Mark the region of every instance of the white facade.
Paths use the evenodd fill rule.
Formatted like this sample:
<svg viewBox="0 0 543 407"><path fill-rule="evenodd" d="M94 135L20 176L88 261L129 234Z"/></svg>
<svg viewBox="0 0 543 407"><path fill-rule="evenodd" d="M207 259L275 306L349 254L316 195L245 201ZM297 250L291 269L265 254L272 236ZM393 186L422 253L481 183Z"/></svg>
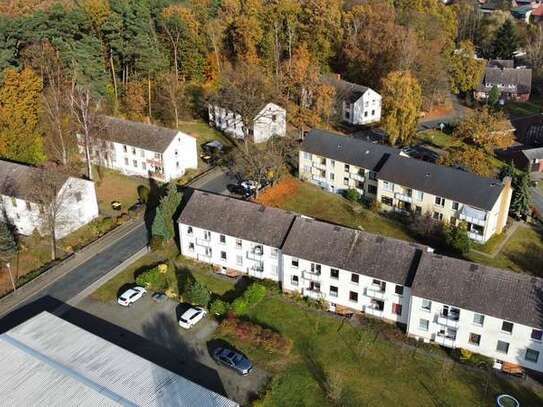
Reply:
<svg viewBox="0 0 543 407"><path fill-rule="evenodd" d="M510 321L506 321L487 315L479 314L470 310L460 308L430 300L412 296L411 301L411 309L408 327L408 335L428 342L432 342L450 348L460 348L489 357L497 361L507 362L522 366L531 370L543 371L543 331Z"/></svg>
<svg viewBox="0 0 543 407"><path fill-rule="evenodd" d="M256 242L249 241L180 223L179 228L181 254L190 258L219 267L222 271L235 270L256 278L277 281L282 281L281 264L281 251L277 248L272 247Z"/></svg>
<svg viewBox="0 0 543 407"><path fill-rule="evenodd" d="M328 302L331 311L335 311L339 306L344 307L382 319L407 325L408 320L410 293L410 288L338 268L316 263L287 255L283 255L283 290L287 292L296 292L314 299L322 299Z"/></svg>
<svg viewBox="0 0 543 407"><path fill-rule="evenodd" d="M362 94L362 96L353 103L345 100L342 101L342 120L353 125L365 125L381 121L382 99L381 95L369 88Z"/></svg>
<svg viewBox="0 0 543 407"><path fill-rule="evenodd" d="M256 116L247 130L248 135L254 143L259 143L267 141L272 136L286 136L286 110L283 108L273 103L268 103ZM237 139L245 139L245 125L240 115L216 105L208 105L209 124Z"/></svg>
<svg viewBox="0 0 543 407"><path fill-rule="evenodd" d="M59 192L58 197L58 203L60 207L57 216L57 221L56 238L62 238L98 217L98 207L94 182L78 178L69 177ZM41 234L46 233L45 227L39 205L32 201L5 195L0 195L0 220L6 220L16 227L18 232L23 235L30 235L36 230Z"/></svg>

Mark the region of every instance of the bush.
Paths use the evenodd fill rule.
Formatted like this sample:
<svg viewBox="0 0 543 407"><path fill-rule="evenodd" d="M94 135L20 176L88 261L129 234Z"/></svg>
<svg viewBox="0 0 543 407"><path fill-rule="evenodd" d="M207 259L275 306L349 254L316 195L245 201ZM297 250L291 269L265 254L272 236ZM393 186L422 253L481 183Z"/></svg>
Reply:
<svg viewBox="0 0 543 407"><path fill-rule="evenodd" d="M231 311L237 316L241 316L247 314L248 310L249 310L249 306L246 299L243 297L239 297L233 301L231 308Z"/></svg>
<svg viewBox="0 0 543 407"><path fill-rule="evenodd" d="M446 225L444 229L444 233L445 241L448 247L454 251L461 254L467 254L471 249L471 241L468 235L467 228L464 222L457 226L450 225Z"/></svg>
<svg viewBox="0 0 543 407"><path fill-rule="evenodd" d="M149 199L150 191L148 187L144 185L139 185L137 188L138 197L142 203L147 204L147 203Z"/></svg>
<svg viewBox="0 0 543 407"><path fill-rule="evenodd" d="M167 274L162 271L160 266L156 266L149 270L143 272L136 277L136 283L141 286L148 288L154 291L160 291L164 290L168 287Z"/></svg>
<svg viewBox="0 0 543 407"><path fill-rule="evenodd" d="M267 291L266 287L259 283L253 283L246 289L242 297L246 300L248 307L252 307L262 301L266 295Z"/></svg>
<svg viewBox="0 0 543 407"><path fill-rule="evenodd" d="M278 333L254 323L246 321L241 321L236 318L228 318L221 324L220 329L224 334L236 336L240 341L245 342L257 347L260 347L270 352L280 352L285 355L289 353L292 347L292 343L289 339L282 336Z"/></svg>
<svg viewBox="0 0 543 407"><path fill-rule="evenodd" d="M226 302L219 299L216 299L211 303L210 308L210 313L215 315L218 316L223 316L227 313L229 308L229 304Z"/></svg>
<svg viewBox="0 0 543 407"><path fill-rule="evenodd" d="M125 212L121 214L116 218L116 224L119 225L120 225L127 222L130 218L128 214L128 213Z"/></svg>
<svg viewBox="0 0 543 407"><path fill-rule="evenodd" d="M207 287L203 284L195 280L188 283L184 293L184 298L188 301L193 304L199 305L207 307L210 301L210 293Z"/></svg>
<svg viewBox="0 0 543 407"><path fill-rule="evenodd" d="M356 189L352 188L347 190L344 192L344 197L348 200L353 202L357 202L360 200L361 196L359 192Z"/></svg>
<svg viewBox="0 0 543 407"><path fill-rule="evenodd" d="M154 251L162 249L164 245L164 241L162 237L158 236L152 236L150 240L150 247L152 251Z"/></svg>

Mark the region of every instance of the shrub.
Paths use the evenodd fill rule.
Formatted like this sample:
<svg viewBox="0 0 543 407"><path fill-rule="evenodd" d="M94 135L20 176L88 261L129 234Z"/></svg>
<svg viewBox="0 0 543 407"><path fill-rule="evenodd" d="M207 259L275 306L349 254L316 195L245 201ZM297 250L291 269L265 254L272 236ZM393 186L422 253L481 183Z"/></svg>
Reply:
<svg viewBox="0 0 543 407"><path fill-rule="evenodd" d="M344 192L344 197L348 200L353 202L357 202L360 200L361 196L359 192L355 189L354 188L350 188Z"/></svg>
<svg viewBox="0 0 543 407"><path fill-rule="evenodd" d="M139 185L137 188L138 197L142 203L147 204L147 203L149 199L150 191L148 187L144 185Z"/></svg>
<svg viewBox="0 0 543 407"><path fill-rule="evenodd" d="M246 289L242 297L246 300L248 307L252 307L262 301L266 295L267 291L266 287L259 283L253 283Z"/></svg>
<svg viewBox="0 0 543 407"><path fill-rule="evenodd" d="M201 283L196 280L187 283L187 287L184 293L184 298L188 301L193 304L200 305L206 307L208 306L210 299L210 293L208 289L205 285Z"/></svg>
<svg viewBox="0 0 543 407"><path fill-rule="evenodd" d="M210 313L218 316L222 316L226 314L228 312L229 304L226 302L219 299L216 299L211 303L210 308Z"/></svg>
<svg viewBox="0 0 543 407"><path fill-rule="evenodd" d="M446 225L444 229L444 235L446 244L454 251L461 254L466 254L470 252L471 246L471 241L468 235L467 228L464 222L457 226L450 225Z"/></svg>
<svg viewBox="0 0 543 407"><path fill-rule="evenodd" d="M292 347L292 342L278 333L254 323L246 321L241 321L236 318L227 318L220 326L222 333L235 336L241 341L252 344L253 346L260 347L270 352L280 352L283 354L288 354Z"/></svg>
<svg viewBox="0 0 543 407"><path fill-rule="evenodd" d="M162 249L164 245L164 241L162 237L158 236L152 236L150 240L150 249L154 251Z"/></svg>
<svg viewBox="0 0 543 407"><path fill-rule="evenodd" d="M157 266L143 272L136 277L136 283L141 286L148 288L154 291L162 291L168 287L168 283L166 273L162 272L160 266Z"/></svg>
<svg viewBox="0 0 543 407"><path fill-rule="evenodd" d="M125 212L121 214L116 218L116 221L117 225L120 225L127 222L130 218L128 214L128 213Z"/></svg>
<svg viewBox="0 0 543 407"><path fill-rule="evenodd" d="M231 309L235 316L240 316L244 315L248 312L249 306L246 299L244 297L240 297L236 299L235 299L232 304Z"/></svg>

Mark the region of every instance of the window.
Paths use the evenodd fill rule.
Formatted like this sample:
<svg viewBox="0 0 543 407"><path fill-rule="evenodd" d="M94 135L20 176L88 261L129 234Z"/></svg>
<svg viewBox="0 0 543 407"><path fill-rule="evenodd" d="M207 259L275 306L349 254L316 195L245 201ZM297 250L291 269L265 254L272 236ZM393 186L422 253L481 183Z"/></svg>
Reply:
<svg viewBox="0 0 543 407"><path fill-rule="evenodd" d="M541 330L533 329L531 333L531 338L532 340L541 341L543 336L543 331Z"/></svg>
<svg viewBox="0 0 543 407"><path fill-rule="evenodd" d="M372 282L372 286L376 287L379 291L384 292L386 288L386 283L377 279L373 279Z"/></svg>
<svg viewBox="0 0 543 407"><path fill-rule="evenodd" d="M174 151L174 155L177 156L178 156L178 151L176 148Z"/></svg>
<svg viewBox="0 0 543 407"><path fill-rule="evenodd" d="M294 286L298 286L299 282L299 277L295 275L294 274L291 278L291 284Z"/></svg>
<svg viewBox="0 0 543 407"><path fill-rule="evenodd" d="M226 239L224 234L223 236L222 234L219 236L219 240L221 244L225 244L226 243Z"/></svg>
<svg viewBox="0 0 543 407"><path fill-rule="evenodd" d="M178 162L176 162L176 169L179 169L180 167L180 163Z"/></svg>
<svg viewBox="0 0 543 407"><path fill-rule="evenodd" d="M402 306L401 304L397 304L393 303L392 306L392 313L396 315L400 315L401 317L402 311Z"/></svg>
<svg viewBox="0 0 543 407"><path fill-rule="evenodd" d="M236 239L236 247L237 249L241 249L242 247L242 240L240 239Z"/></svg>
<svg viewBox="0 0 543 407"><path fill-rule="evenodd" d="M349 300L353 302L358 302L358 293L356 292L350 291L349 296Z"/></svg>
<svg viewBox="0 0 543 407"><path fill-rule="evenodd" d="M393 206L393 199L390 197L383 196L381 199L381 202L385 205L389 206Z"/></svg>
<svg viewBox="0 0 543 407"><path fill-rule="evenodd" d="M394 189L394 184L386 181L383 182L383 187L385 191L390 191L391 193Z"/></svg>
<svg viewBox="0 0 543 407"><path fill-rule="evenodd" d="M123 145L123 150L126 154L128 151L127 146L125 145Z"/></svg>
<svg viewBox="0 0 543 407"><path fill-rule="evenodd" d="M432 216L434 220L441 221L442 221L443 217L443 214L439 212L435 211L434 211Z"/></svg>
<svg viewBox="0 0 543 407"><path fill-rule="evenodd" d="M368 185L368 193L371 194L376 195L377 193L377 186L373 185Z"/></svg>
<svg viewBox="0 0 543 407"><path fill-rule="evenodd" d="M452 205L452 209L454 210L458 210L459 206L459 203L457 202L453 202Z"/></svg>
<svg viewBox="0 0 543 407"><path fill-rule="evenodd" d="M274 114L272 116L272 122L276 122L277 118L277 116L278 115Z"/></svg>
<svg viewBox="0 0 543 407"><path fill-rule="evenodd" d="M204 239L206 240L210 240L211 236L210 232L208 231L204 231Z"/></svg>
<svg viewBox="0 0 543 407"><path fill-rule="evenodd" d="M337 279L339 278L339 270L337 269L330 269L330 278Z"/></svg>
<svg viewBox="0 0 543 407"><path fill-rule="evenodd" d="M208 247L206 247L205 250L205 256L211 257L212 255L212 249Z"/></svg>
<svg viewBox="0 0 543 407"><path fill-rule="evenodd" d="M367 117L368 116L368 112L366 110L364 113L364 117Z"/></svg>
<svg viewBox="0 0 543 407"><path fill-rule="evenodd" d="M306 152L303 153L304 159L309 160L311 161L312 159L312 155L313 154Z"/></svg>
<svg viewBox="0 0 543 407"><path fill-rule="evenodd" d="M135 155L136 155L136 148L134 147L132 147L132 154Z"/></svg>
<svg viewBox="0 0 543 407"><path fill-rule="evenodd" d="M338 287L334 286L330 286L330 296L334 297L338 297Z"/></svg>
<svg viewBox="0 0 543 407"><path fill-rule="evenodd" d="M76 192L75 194L75 198L77 202L80 202L82 199L82 193L80 192ZM28 202L27 205L28 209L30 209L29 204Z"/></svg>
<svg viewBox="0 0 543 407"><path fill-rule="evenodd" d="M140 155L143 159L145 156L145 150L141 149L140 151Z"/></svg>
<svg viewBox="0 0 543 407"><path fill-rule="evenodd" d="M187 233L188 235L192 235L193 234L193 230L192 226L188 226L187 229Z"/></svg>
<svg viewBox="0 0 543 407"><path fill-rule="evenodd" d="M192 243L189 243L188 247L189 251L194 251L194 243L190 242Z"/></svg>
<svg viewBox="0 0 543 407"><path fill-rule="evenodd" d="M277 248L272 248L270 253L271 257L276 258L278 257L278 254L279 252Z"/></svg>
<svg viewBox="0 0 543 407"><path fill-rule="evenodd" d="M221 251L220 255L221 259L221 260L225 260L226 262L227 258L227 253L225 251Z"/></svg>
<svg viewBox="0 0 543 407"><path fill-rule="evenodd" d="M311 263L310 269L312 273L320 275L321 273L321 265L319 264Z"/></svg>
<svg viewBox="0 0 543 407"><path fill-rule="evenodd" d="M334 173L330 173L330 180L334 181L335 179L335 174Z"/></svg>
<svg viewBox="0 0 543 407"><path fill-rule="evenodd" d="M469 338L469 344L473 345L478 346L480 345L481 335L473 333L470 333Z"/></svg>
<svg viewBox="0 0 543 407"><path fill-rule="evenodd" d="M404 287L400 285L396 285L395 288L395 293L398 295L403 295L404 289Z"/></svg>
<svg viewBox="0 0 543 407"><path fill-rule="evenodd" d="M31 207L31 203L27 201L26 202L26 206L27 210L31 211L29 210L33 209ZM81 194L79 193L78 192L79 196L79 200L78 201L82 200L81 199ZM77 193L76 196L77 198Z"/></svg>
<svg viewBox="0 0 543 407"><path fill-rule="evenodd" d="M373 117L375 115L375 111L376 110L372 109L371 114Z"/></svg>
<svg viewBox="0 0 543 407"><path fill-rule="evenodd" d="M147 169L146 162L142 161L142 169L146 170Z"/></svg>
<svg viewBox="0 0 543 407"><path fill-rule="evenodd" d="M126 167L127 166L129 165L129 160L126 156L124 159L124 163Z"/></svg>
<svg viewBox="0 0 543 407"><path fill-rule="evenodd" d="M335 160L330 160L330 165L331 167L335 167Z"/></svg>
<svg viewBox="0 0 543 407"><path fill-rule="evenodd" d="M430 300L424 299L422 300L422 304L421 306L422 310L427 311L431 311L431 307L432 303Z"/></svg>
<svg viewBox="0 0 543 407"><path fill-rule="evenodd" d="M359 276L360 275L353 273L351 275L351 282L355 284L359 284Z"/></svg>
<svg viewBox="0 0 543 407"><path fill-rule="evenodd" d="M473 320L473 324L480 326L483 326L484 322L484 315L475 313L474 316Z"/></svg>
<svg viewBox="0 0 543 407"><path fill-rule="evenodd" d="M413 191L413 195L414 199L418 201L422 201L424 195L422 191L414 190Z"/></svg>
<svg viewBox="0 0 543 407"><path fill-rule="evenodd" d="M138 161L137 160L133 160L133 167L136 168L138 167Z"/></svg>
<svg viewBox="0 0 543 407"><path fill-rule="evenodd" d="M374 171L370 171L369 174L369 179L375 181L377 179L376 176L376 172Z"/></svg>
<svg viewBox="0 0 543 407"><path fill-rule="evenodd" d="M349 164L345 164L344 166L344 170L345 172L349 172L350 171L350 167Z"/></svg>
<svg viewBox="0 0 543 407"><path fill-rule="evenodd" d="M509 343L502 341L498 340L496 350L501 353L507 354L508 352L509 347Z"/></svg>
<svg viewBox="0 0 543 407"><path fill-rule="evenodd" d="M525 359L526 360L535 363L539 362L538 361L539 356L539 352L529 348L526 350Z"/></svg>
<svg viewBox="0 0 543 407"><path fill-rule="evenodd" d="M503 321L502 326L502 331L511 334L513 330L513 323L507 321Z"/></svg>
<svg viewBox="0 0 543 407"><path fill-rule="evenodd" d="M154 153L154 158L160 160L162 159L160 158L162 158L160 153Z"/></svg>
<svg viewBox="0 0 543 407"><path fill-rule="evenodd" d="M428 331L429 329L429 321L425 319L420 319L419 322L419 329L422 331Z"/></svg>
<svg viewBox="0 0 543 407"><path fill-rule="evenodd" d="M350 185L349 184L349 179L348 177L344 177L343 180L343 184L346 186Z"/></svg>
<svg viewBox="0 0 543 407"><path fill-rule="evenodd" d="M299 266L299 259L295 258L292 258L291 263L292 267L294 268L298 268Z"/></svg>
<svg viewBox="0 0 543 407"><path fill-rule="evenodd" d="M441 197L437 196L435 198L435 205L439 206L444 207L445 203L445 199Z"/></svg>
<svg viewBox="0 0 543 407"><path fill-rule="evenodd" d="M243 264L243 256L241 255L236 255L236 264L240 266L244 265Z"/></svg>
<svg viewBox="0 0 543 407"><path fill-rule="evenodd" d="M326 166L326 158L321 157L320 160L320 164L324 166Z"/></svg>

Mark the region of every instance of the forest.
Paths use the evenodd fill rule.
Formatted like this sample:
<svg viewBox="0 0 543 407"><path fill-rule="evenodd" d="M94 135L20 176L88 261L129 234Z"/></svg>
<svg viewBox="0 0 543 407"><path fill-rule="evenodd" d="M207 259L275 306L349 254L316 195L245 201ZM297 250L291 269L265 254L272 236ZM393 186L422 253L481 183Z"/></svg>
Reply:
<svg viewBox="0 0 543 407"><path fill-rule="evenodd" d="M73 133L91 131L82 116L98 112L175 127L183 117L205 117L207 101L217 99L248 117L263 101L274 100L287 108L289 124L295 129L302 130L330 122L335 100L334 90L320 82L321 74L336 73L347 80L373 88L383 93L385 110L412 109L410 123L396 123L385 116L384 125L394 139L406 145L420 110L427 111L440 104L450 92L466 95L479 83L484 64L474 56L509 58L517 48L525 46L537 80L543 63L543 37L540 29L513 23L499 12L485 18L479 14L476 3L466 0L447 6L437 0L400 0L380 2L372 0L89 0L72 1L8 0L0 4L0 157L38 165L47 160L65 165L73 158L75 147Z"/></svg>

